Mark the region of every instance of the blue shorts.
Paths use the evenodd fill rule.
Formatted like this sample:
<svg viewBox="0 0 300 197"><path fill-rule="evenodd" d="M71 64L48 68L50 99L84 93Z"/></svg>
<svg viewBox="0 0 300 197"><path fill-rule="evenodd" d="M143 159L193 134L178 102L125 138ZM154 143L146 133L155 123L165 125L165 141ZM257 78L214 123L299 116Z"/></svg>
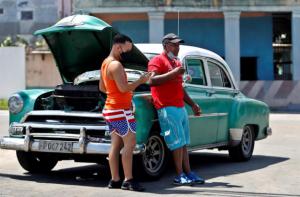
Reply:
<svg viewBox="0 0 300 197"><path fill-rule="evenodd" d="M188 115L186 110L184 107L180 108L171 106L172 107L167 107L159 109L158 112L158 117L161 129L161 134L164 138L167 145L170 150L172 151L179 148L184 146L190 144L190 135L189 126Z"/></svg>

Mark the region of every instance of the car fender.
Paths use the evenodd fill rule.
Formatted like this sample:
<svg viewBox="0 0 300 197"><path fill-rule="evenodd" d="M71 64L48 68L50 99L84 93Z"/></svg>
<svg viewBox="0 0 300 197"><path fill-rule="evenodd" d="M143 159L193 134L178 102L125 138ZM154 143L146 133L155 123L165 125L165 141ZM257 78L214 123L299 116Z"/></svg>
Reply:
<svg viewBox="0 0 300 197"><path fill-rule="evenodd" d="M157 113L152 103L152 99L151 94L147 93L149 94L138 94L133 97L133 101L135 106L135 111L134 113L137 124L137 129L136 134L137 144L143 143L147 143L146 142L148 138L152 127L154 123L157 118Z"/></svg>
<svg viewBox="0 0 300 197"><path fill-rule="evenodd" d="M260 139L266 137L264 132L263 132L269 125L269 109L267 105L263 102L245 97L240 97L233 103L232 108L232 113L230 113L229 122L229 127L230 131L237 132L242 132L245 125L253 125L255 128L256 139Z"/></svg>
<svg viewBox="0 0 300 197"><path fill-rule="evenodd" d="M23 104L24 102L23 108L19 113L15 114L9 113L9 123L16 122L20 122L21 120L25 115L26 114L34 109L36 99L41 95L48 92L53 91L50 89L32 89L28 90L23 90L15 93L14 95L17 94L23 99Z"/></svg>

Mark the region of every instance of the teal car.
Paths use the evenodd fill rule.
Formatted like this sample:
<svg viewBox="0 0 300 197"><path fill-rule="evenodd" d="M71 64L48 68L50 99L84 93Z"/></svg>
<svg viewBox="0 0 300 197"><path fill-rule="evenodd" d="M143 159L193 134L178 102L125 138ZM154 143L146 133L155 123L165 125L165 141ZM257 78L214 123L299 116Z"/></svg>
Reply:
<svg viewBox="0 0 300 197"><path fill-rule="evenodd" d="M85 15L75 15L63 19L51 27L38 31L34 34L43 36L52 52L63 81L64 82L53 89L36 89L19 91L10 97L9 102L10 119L9 136L1 138L0 145L2 149L16 150L16 155L21 166L30 173L51 171L59 161L70 159L81 162L93 162L102 164L106 163L111 144L108 128L101 113L106 96L100 92L98 86L100 75L99 71L102 61L109 55L113 36L118 32L109 25L97 18ZM210 51L195 47L181 45L180 49L179 58L186 69L183 86L194 101L198 103L202 110L202 116L194 116L190 107L186 106L189 116L191 143L188 147L189 151L215 148L228 150L230 157L236 161L247 161L252 157L255 141L263 139L272 133L269 123L269 107L263 102L248 98L240 92L227 63L218 55ZM160 134L160 127L157 117L157 113L152 104L150 88L146 83L136 89L133 99L133 108L137 124L134 170L153 178L161 177L168 163L170 154ZM162 44L136 44L128 58L124 62L129 81L135 80L147 70L147 62L154 56L162 52Z"/></svg>

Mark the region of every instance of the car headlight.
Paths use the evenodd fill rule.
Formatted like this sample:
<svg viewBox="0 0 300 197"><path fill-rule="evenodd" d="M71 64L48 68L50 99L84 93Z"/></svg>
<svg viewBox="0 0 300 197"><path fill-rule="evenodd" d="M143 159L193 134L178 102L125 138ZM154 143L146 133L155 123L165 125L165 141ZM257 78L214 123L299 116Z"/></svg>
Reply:
<svg viewBox="0 0 300 197"><path fill-rule="evenodd" d="M24 104L23 100L21 96L17 94L12 95L9 99L8 104L9 110L12 114L16 114L20 112L23 108Z"/></svg>

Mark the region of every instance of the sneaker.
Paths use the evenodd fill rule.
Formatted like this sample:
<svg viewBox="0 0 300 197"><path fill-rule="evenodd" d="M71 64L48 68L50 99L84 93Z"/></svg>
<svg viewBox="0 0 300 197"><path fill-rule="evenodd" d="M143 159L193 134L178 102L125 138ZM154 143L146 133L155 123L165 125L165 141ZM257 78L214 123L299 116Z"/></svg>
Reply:
<svg viewBox="0 0 300 197"><path fill-rule="evenodd" d="M121 189L125 190L138 191L143 191L146 189L138 183L138 182L133 179L131 179L126 181L124 180L122 184Z"/></svg>
<svg viewBox="0 0 300 197"><path fill-rule="evenodd" d="M110 180L108 186L109 189L120 189L122 184L122 181L121 180L117 181Z"/></svg>
<svg viewBox="0 0 300 197"><path fill-rule="evenodd" d="M175 185L192 185L192 183L193 183L191 179L188 178L185 174L186 173L181 173L180 175L175 177L173 183Z"/></svg>
<svg viewBox="0 0 300 197"><path fill-rule="evenodd" d="M187 177L191 180L192 180L193 183L200 184L204 184L205 182L205 180L197 175L197 174L191 171L191 172L187 174Z"/></svg>

